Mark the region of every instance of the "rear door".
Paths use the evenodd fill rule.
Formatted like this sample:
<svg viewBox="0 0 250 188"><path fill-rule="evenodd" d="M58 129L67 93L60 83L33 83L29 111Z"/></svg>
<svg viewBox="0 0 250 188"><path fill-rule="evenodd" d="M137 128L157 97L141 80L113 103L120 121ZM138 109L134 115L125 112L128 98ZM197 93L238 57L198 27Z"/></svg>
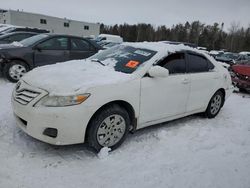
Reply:
<svg viewBox="0 0 250 188"><path fill-rule="evenodd" d="M68 37L55 36L57 37L53 37L39 44L35 47L34 58L34 62L35 66L40 66L52 64L69 60L69 41Z"/></svg>
<svg viewBox="0 0 250 188"><path fill-rule="evenodd" d="M94 46L88 41L84 39L80 38L71 38L70 47L70 57L69 57L71 60L76 59L84 59L89 57L95 54L96 52L96 50Z"/></svg>
<svg viewBox="0 0 250 188"><path fill-rule="evenodd" d="M187 112L190 112L200 110L206 108L210 99L218 87L219 83L219 79L220 77L219 73L214 70L214 65L204 56L200 54L193 53L189 52L191 53L187 53L187 62L188 72L191 84L189 100L188 101L187 108Z"/></svg>

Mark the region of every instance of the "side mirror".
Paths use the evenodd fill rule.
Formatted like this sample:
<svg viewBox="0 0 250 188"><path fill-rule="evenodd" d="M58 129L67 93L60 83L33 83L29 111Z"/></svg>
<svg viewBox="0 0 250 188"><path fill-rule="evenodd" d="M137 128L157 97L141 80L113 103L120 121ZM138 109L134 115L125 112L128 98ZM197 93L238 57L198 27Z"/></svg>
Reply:
<svg viewBox="0 0 250 188"><path fill-rule="evenodd" d="M168 77L169 75L169 70L160 66L154 66L149 69L148 74L152 77Z"/></svg>

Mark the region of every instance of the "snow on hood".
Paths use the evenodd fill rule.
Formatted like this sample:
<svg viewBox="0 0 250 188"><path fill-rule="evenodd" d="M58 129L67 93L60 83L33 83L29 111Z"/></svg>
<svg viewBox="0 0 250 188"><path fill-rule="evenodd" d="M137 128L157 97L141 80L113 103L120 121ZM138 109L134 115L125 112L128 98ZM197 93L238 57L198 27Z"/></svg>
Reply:
<svg viewBox="0 0 250 188"><path fill-rule="evenodd" d="M9 44L0 44L0 50L5 50L16 49L24 47L24 45L22 43L18 42L13 42Z"/></svg>
<svg viewBox="0 0 250 188"><path fill-rule="evenodd" d="M114 71L112 67L103 66L95 62L88 60L75 60L47 66L40 67L33 70L26 74L22 79L23 80L30 85L48 91L51 96L55 95L60 96L64 96L76 94L85 93L87 89L93 87L102 85L111 84L127 81L132 79L132 75Z"/></svg>
<svg viewBox="0 0 250 188"><path fill-rule="evenodd" d="M16 47L23 47L23 44L19 42L15 41L10 44Z"/></svg>

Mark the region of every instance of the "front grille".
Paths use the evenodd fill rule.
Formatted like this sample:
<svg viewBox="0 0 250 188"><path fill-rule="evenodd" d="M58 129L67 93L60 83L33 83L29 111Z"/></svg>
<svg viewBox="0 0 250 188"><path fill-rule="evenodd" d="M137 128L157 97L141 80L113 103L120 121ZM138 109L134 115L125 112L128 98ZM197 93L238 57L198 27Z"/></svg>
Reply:
<svg viewBox="0 0 250 188"><path fill-rule="evenodd" d="M15 92L14 99L18 102L24 105L27 105L29 103L35 98L41 94L38 92L25 89L23 89L19 91L16 90Z"/></svg>

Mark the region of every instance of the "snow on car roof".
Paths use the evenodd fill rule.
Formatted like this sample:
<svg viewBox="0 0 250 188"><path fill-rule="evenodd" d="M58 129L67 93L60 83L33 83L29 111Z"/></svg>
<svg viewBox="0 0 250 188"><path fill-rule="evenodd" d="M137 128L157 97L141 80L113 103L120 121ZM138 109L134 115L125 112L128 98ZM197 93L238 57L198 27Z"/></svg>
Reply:
<svg viewBox="0 0 250 188"><path fill-rule="evenodd" d="M128 45L137 48L141 48L156 51L160 53L164 53L168 52L169 53L173 53L179 51L187 50L189 51L193 51L198 53L202 53L202 54L204 53L194 48L192 48L183 44L171 44L163 42L140 42L138 43L123 43L123 45Z"/></svg>

